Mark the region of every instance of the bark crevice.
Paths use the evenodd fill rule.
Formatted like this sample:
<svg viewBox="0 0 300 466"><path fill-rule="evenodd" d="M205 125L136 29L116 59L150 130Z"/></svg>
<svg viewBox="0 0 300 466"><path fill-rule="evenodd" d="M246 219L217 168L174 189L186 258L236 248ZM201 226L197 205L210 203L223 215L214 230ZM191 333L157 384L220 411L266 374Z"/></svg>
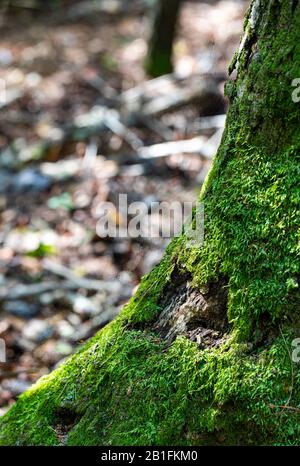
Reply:
<svg viewBox="0 0 300 466"><path fill-rule="evenodd" d="M57 409L54 418L55 419L53 428L59 441L61 445L66 445L68 438L68 434L80 420L80 416L72 410L68 408L62 407Z"/></svg>
<svg viewBox="0 0 300 466"><path fill-rule="evenodd" d="M211 282L200 289L196 289L185 274L183 277L172 280L172 284L165 290L159 302L159 304L162 310L157 320L153 326L153 330L159 334L169 345L176 337L182 335L197 343L201 349L219 346L224 342L226 333L229 329L229 325L227 315L227 303L228 297L227 280L223 277L217 281Z"/></svg>
<svg viewBox="0 0 300 466"><path fill-rule="evenodd" d="M292 14L294 14L299 2L299 0L292 0L291 11L292 9Z"/></svg>

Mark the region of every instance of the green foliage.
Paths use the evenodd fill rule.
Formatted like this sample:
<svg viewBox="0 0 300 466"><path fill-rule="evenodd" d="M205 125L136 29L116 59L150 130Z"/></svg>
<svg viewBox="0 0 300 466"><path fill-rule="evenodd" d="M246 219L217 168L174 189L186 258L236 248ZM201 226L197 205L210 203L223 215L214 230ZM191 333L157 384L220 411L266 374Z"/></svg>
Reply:
<svg viewBox="0 0 300 466"><path fill-rule="evenodd" d="M107 53L106 53L101 56L101 65L108 70L113 72L117 70L118 68L118 63L114 58L113 56Z"/></svg>
<svg viewBox="0 0 300 466"><path fill-rule="evenodd" d="M49 244L45 244L41 242L37 248L26 253L27 256L31 257L42 258L49 255L53 255L56 254L57 250L56 250L55 246Z"/></svg>
<svg viewBox="0 0 300 466"><path fill-rule="evenodd" d="M290 292L298 287L300 251L299 244L300 193L299 189L300 175L300 141L299 124L300 106L292 101L292 80L299 74L300 54L299 42L300 14L293 17L293 28L289 27L291 20L290 2L282 2L277 4L280 27L268 30L263 15L255 33L261 39L239 58L238 79L227 87L227 93L232 101L222 145L201 195L201 200L205 206L205 246L191 254L189 249L183 250L184 243L179 250L179 262L193 273L195 283L203 284L221 274L229 278L229 318L244 338L248 337L251 327L265 312L274 323L296 309Z"/></svg>
<svg viewBox="0 0 300 466"><path fill-rule="evenodd" d="M74 208L74 204L71 197L70 193L66 192L65 192L58 196L54 196L49 199L48 204L49 208L54 209L54 210L60 208L68 211L73 209Z"/></svg>

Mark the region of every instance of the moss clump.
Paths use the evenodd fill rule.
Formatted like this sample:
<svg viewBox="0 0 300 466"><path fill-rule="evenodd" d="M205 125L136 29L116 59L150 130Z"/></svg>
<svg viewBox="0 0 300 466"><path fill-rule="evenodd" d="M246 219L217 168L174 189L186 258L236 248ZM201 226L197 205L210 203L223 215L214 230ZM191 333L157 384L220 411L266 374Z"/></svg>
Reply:
<svg viewBox="0 0 300 466"><path fill-rule="evenodd" d="M161 264L144 279L138 291L116 320L101 331L61 367L26 392L2 419L0 425L0 444L86 445L162 444L300 444L300 368L290 357L291 342L296 335L292 330L299 320L300 299L299 290L300 265L299 256L300 164L300 133L299 126L300 106L292 101L292 80L297 77L300 64L300 3L293 9L290 1L255 0L246 21L247 37L235 60L239 76L228 88L231 104L223 139L212 169L200 196L205 208L205 245L200 248L187 248L185 233L171 243ZM200 350L196 344L180 336L170 346L149 328L160 312L160 299L171 280L175 269L178 273L189 272L196 287L225 276L228 283L228 315L230 330L227 340L220 347ZM62 412L69 413L64 422ZM74 424L69 425L69 418L74 419Z"/></svg>
<svg viewBox="0 0 300 466"><path fill-rule="evenodd" d="M289 358L283 337L279 337L269 349L251 353L247 345L228 343L221 349L209 351L199 351L196 345L184 338L177 338L167 352L157 336L146 331L122 330L122 319L118 319L103 331L85 348L49 376L40 380L32 389L25 393L2 421L1 444L59 445L65 442L69 445L142 445L172 445L260 443L294 443L300 436L299 413L283 408L286 401L290 404L299 399L299 373L292 374ZM65 438L61 438L56 414L63 409L71 412L78 421Z"/></svg>

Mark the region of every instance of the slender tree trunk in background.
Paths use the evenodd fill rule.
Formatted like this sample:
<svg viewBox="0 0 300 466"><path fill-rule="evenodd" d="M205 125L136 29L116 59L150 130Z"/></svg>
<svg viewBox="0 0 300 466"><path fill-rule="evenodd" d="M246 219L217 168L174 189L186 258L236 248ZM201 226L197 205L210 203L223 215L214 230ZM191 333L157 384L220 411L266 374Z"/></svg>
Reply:
<svg viewBox="0 0 300 466"><path fill-rule="evenodd" d="M150 37L148 43L148 52L145 64L146 72L151 76L155 77L170 73L173 71L172 57L173 41L174 42L180 7L182 0L156 0Z"/></svg>
<svg viewBox="0 0 300 466"><path fill-rule="evenodd" d="M226 88L230 106L223 138L211 171L200 196L205 208L205 245L190 247L186 233L172 242L160 264L142 282L136 293L117 319L103 329L77 353L50 375L42 379L21 397L0 422L0 443L5 444L133 445L256 444L300 444L299 406L300 402L300 376L299 353L293 347L295 337L299 338L300 308L299 212L300 208L300 112L299 93L295 86L300 75L300 5L298 1L254 0L246 17L245 31L240 48L231 65L237 76Z"/></svg>

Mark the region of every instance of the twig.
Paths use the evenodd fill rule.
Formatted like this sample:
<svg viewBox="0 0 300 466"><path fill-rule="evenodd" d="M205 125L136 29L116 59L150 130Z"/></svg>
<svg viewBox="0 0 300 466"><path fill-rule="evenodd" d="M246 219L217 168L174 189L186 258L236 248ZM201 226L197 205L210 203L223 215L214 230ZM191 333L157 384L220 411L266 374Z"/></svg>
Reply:
<svg viewBox="0 0 300 466"><path fill-rule="evenodd" d="M142 140L140 139L120 121L118 113L114 110L110 110L106 112L104 122L105 126L113 132L125 140L134 150L138 150L140 148L144 145Z"/></svg>
<svg viewBox="0 0 300 466"><path fill-rule="evenodd" d="M92 171L93 168L97 157L98 151L98 143L96 138L92 138L86 148L86 149L82 162L82 167L83 167L85 171Z"/></svg>
<svg viewBox="0 0 300 466"><path fill-rule="evenodd" d="M222 114L218 115L204 117L201 117L194 122L192 126L193 130L196 131L200 131L207 130L224 128L225 124L226 116L226 114Z"/></svg>
<svg viewBox="0 0 300 466"><path fill-rule="evenodd" d="M291 410L296 412L300 412L300 408L291 406L284 404L286 405L280 405L270 404L268 405L272 408L278 408L287 410Z"/></svg>
<svg viewBox="0 0 300 466"><path fill-rule="evenodd" d="M104 291L116 293L121 286L118 281L103 281L78 277L73 271L62 265L56 262L52 261L48 259L44 259L43 264L43 268L48 271L56 275L66 279L72 284L79 288L84 288L89 290L98 291Z"/></svg>
<svg viewBox="0 0 300 466"><path fill-rule="evenodd" d="M121 96L123 111L133 117L136 112L138 118L140 114L156 117L168 112L174 111L192 103L196 103L200 107L205 106L214 99L223 100L217 85L217 80L212 77L203 78L198 75L194 75L189 79L182 79L173 74L150 80L143 84L124 92Z"/></svg>
<svg viewBox="0 0 300 466"><path fill-rule="evenodd" d="M137 116L137 120L142 124L147 127L152 131L160 136L163 140L168 141L172 140L174 135L172 130L167 127L169 126L164 125L161 121L146 115L141 114Z"/></svg>
<svg viewBox="0 0 300 466"><path fill-rule="evenodd" d="M18 284L7 289L0 289L0 300L2 301L18 299L29 297L47 292L54 291L60 288L69 288L66 283L48 282L41 282L43 283L27 284ZM72 289L74 286L72 284Z"/></svg>
<svg viewBox="0 0 300 466"><path fill-rule="evenodd" d="M192 139L169 142L154 145L141 148L138 152L139 156L144 159L151 159L161 157L165 157L173 154L186 153L197 153L201 154L204 158L211 159L215 152L205 147L208 141L205 137L200 136Z"/></svg>
<svg viewBox="0 0 300 466"><path fill-rule="evenodd" d="M42 294L48 292L52 292L58 290L76 290L79 288L83 288L91 291L112 293L116 294L120 291L121 285L116 281L112 281L108 282L77 277L70 274L67 280L56 282L50 281L31 284L18 284L7 289L0 289L0 301L6 301L27 298ZM63 271L53 266L51 272L59 276L64 277ZM48 268L49 272L51 267Z"/></svg>

